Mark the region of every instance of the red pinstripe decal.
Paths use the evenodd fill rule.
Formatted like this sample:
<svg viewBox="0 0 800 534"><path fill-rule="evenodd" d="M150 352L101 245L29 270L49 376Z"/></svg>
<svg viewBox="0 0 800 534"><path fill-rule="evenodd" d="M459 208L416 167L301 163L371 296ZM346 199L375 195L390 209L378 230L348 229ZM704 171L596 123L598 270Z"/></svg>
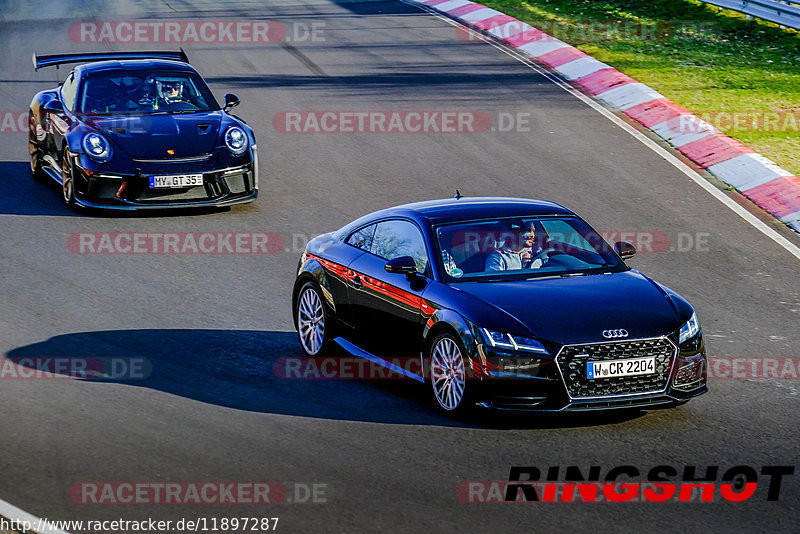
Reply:
<svg viewBox="0 0 800 534"><path fill-rule="evenodd" d="M323 265L323 267L329 270L338 276L344 279L347 279L347 274L349 271L347 268L341 265L312 254L307 253L306 257L315 259Z"/></svg>
<svg viewBox="0 0 800 534"><path fill-rule="evenodd" d="M321 263L324 267L343 279L346 280L356 275L360 277L365 286L369 286L375 291L395 301L406 305L418 310L422 315L429 316L433 315L437 310L424 299L418 295L401 289L359 272L354 271L337 263L322 258L313 254L307 253L307 258L312 258Z"/></svg>

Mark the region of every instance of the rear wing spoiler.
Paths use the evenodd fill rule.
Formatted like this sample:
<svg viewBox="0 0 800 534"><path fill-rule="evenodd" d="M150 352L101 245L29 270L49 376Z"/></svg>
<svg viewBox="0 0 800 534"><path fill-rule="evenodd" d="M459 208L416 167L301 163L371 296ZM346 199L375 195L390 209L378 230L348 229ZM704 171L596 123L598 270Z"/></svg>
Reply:
<svg viewBox="0 0 800 534"><path fill-rule="evenodd" d="M34 52L32 59L35 70L45 67L54 66L69 63L79 63L110 60L160 59L176 60L188 63L188 57L182 48L178 51L154 51L132 52L113 52L91 53L80 53L37 56Z"/></svg>

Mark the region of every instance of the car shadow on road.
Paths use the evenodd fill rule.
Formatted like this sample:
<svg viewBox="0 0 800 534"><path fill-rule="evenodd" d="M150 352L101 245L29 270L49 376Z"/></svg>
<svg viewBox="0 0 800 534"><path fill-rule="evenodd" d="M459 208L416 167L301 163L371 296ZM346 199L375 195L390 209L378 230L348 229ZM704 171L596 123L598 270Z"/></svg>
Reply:
<svg viewBox="0 0 800 534"><path fill-rule="evenodd" d="M0 162L0 214L16 215L51 216L76 216L78 212L71 210L65 206L61 199L61 191L55 181L49 179L43 180L34 180L31 174L29 162L10 161Z"/></svg>
<svg viewBox="0 0 800 534"><path fill-rule="evenodd" d="M73 359L88 363L88 370L102 369L114 376L89 380L118 383L122 386L150 388L202 402L248 411L340 420L417 425L508 428L546 428L588 426L622 423L641 416L641 412L563 416L543 416L534 414L508 415L480 410L460 419L451 418L436 412L430 404L427 386L407 379L324 379L321 366L303 367L304 373L294 372L298 364L310 361L301 353L295 332L240 330L149 329L100 331L65 334L9 351L5 356L30 372L47 360ZM342 355L334 355L330 366Z"/></svg>

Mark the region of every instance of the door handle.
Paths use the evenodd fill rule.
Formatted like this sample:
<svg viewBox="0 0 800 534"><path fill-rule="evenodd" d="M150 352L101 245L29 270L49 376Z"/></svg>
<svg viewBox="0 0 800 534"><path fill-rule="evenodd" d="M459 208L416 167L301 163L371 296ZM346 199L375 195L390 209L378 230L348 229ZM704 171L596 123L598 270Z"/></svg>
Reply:
<svg viewBox="0 0 800 534"><path fill-rule="evenodd" d="M348 280L351 286L355 289L359 289L363 286L363 282L358 274L354 273L352 273L348 278Z"/></svg>

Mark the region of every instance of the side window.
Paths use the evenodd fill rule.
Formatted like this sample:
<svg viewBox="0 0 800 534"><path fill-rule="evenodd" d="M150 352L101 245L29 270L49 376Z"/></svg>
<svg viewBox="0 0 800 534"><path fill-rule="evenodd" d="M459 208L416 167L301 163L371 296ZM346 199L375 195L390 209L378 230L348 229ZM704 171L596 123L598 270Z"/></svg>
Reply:
<svg viewBox="0 0 800 534"><path fill-rule="evenodd" d="M366 251L370 251L376 226L377 225L373 224L356 231L347 238L346 243Z"/></svg>
<svg viewBox="0 0 800 534"><path fill-rule="evenodd" d="M371 253L388 260L403 256L410 256L415 260L418 273L424 273L427 267L428 259L423 237L417 226L410 222L401 220L391 220L378 223L372 242Z"/></svg>
<svg viewBox="0 0 800 534"><path fill-rule="evenodd" d="M61 88L61 96L64 107L71 111L74 111L78 85L74 70L66 79Z"/></svg>

